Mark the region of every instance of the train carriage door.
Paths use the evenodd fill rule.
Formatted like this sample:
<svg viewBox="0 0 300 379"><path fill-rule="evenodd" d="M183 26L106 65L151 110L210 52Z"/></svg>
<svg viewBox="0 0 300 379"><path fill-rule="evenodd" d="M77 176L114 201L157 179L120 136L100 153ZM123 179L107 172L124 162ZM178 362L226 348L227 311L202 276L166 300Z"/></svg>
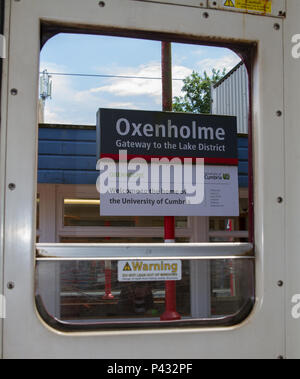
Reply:
<svg viewBox="0 0 300 379"><path fill-rule="evenodd" d="M2 82L4 73L3 68L3 60L6 54L6 41L4 35L4 17L5 19L4 12L5 12L4 1L0 1L0 34L1 32L0 41L0 92L2 88ZM2 289L3 281L3 245L1 240L0 245L0 304L0 339L2 342L2 321L5 316L5 298L3 294L3 287ZM4 151L3 138L0 137L0 149L1 159L4 155ZM0 225L1 235L3 234L3 223L4 222L0 221ZM4 163L2 158L1 160L1 166L0 171L4 170ZM1 204L0 208L3 209L3 203L4 199L1 196ZM2 343L0 343L0 357L2 357ZM1 185L0 191L3 193L4 188L2 186L2 180ZM3 215L1 212L1 220L3 220ZM1 108L1 115L3 114L2 111L3 108ZM1 94L0 96L0 104L1 102Z"/></svg>
<svg viewBox="0 0 300 379"><path fill-rule="evenodd" d="M10 28L7 59L3 62L8 75L4 77L1 128L1 211L3 222L2 240L4 257L3 291L7 302L6 317L3 322L3 358L219 358L275 358L285 355L284 312L284 292L279 282L284 280L284 205L281 200L284 195L284 171L283 102L283 27L286 8L284 1L254 2L233 1L199 2L193 0L159 1L121 0L97 1L63 0L41 1L7 1L6 23ZM37 244L36 222L38 113L39 61L41 37L47 38L60 31L137 38L161 41L225 46L237 51L246 63L250 80L251 106L251 161L250 178L254 219L250 220L250 242L209 243L162 246L153 243L133 245L126 243L106 245L79 239L76 244L49 243ZM94 281L99 296L104 287L99 290L99 284L107 280L107 270L113 270L117 299L126 291L128 297L139 299L140 294L149 294L149 286L121 286L126 271L150 271L150 266L178 280L183 280L188 289L190 284L190 267L196 267L191 286L197 286L197 276L202 275L200 268L208 266L227 273L230 295L235 296L234 278L230 270L234 270L251 303L243 303L242 311L208 320L200 317L195 308L193 318L183 306L182 319L167 323L156 317L164 291L157 283L152 288L152 297L148 302L135 300L134 307L121 320L111 300L109 311L99 320L94 321L64 317L47 311L40 296L35 296L39 283L46 287L46 274L59 272L61 289L70 299L74 293L69 285L80 282L80 291L91 298L92 294L85 280L98 266L99 270ZM70 198L61 191L60 202L66 207L87 205L79 194ZM150 311L142 321L138 314L145 307ZM198 232L203 226L195 224L188 226ZM90 205L97 200L90 194ZM227 172L222 179L227 180L230 176ZM255 282L251 279L255 269ZM227 229L232 227L229 219Z"/></svg>

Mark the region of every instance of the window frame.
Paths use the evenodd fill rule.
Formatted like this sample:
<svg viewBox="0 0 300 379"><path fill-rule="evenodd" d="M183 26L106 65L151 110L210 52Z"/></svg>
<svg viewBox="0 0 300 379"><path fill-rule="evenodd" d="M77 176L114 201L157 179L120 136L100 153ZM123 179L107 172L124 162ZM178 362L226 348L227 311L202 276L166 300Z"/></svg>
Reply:
<svg viewBox="0 0 300 379"><path fill-rule="evenodd" d="M17 278L19 283L13 292L5 291L14 310L3 326L6 337L4 350L8 356L45 356L84 357L97 350L97 356L110 356L113 350L116 356L128 357L136 353L137 358L149 352L149 356L167 356L175 334L181 337L181 343L174 348L177 356L202 357L231 357L278 356L278 350L284 351L284 313L283 309L284 297L275 284L279 278L285 278L284 243L284 207L275 200L284 193L284 120L276 116L276 110L284 108L282 33L283 20L276 18L276 24L280 27L274 28L274 18L209 10L210 19L199 23L202 12L190 7L157 4L124 0L110 0L107 11L95 12L95 1L72 0L72 7L62 7L61 0L40 0L38 4L32 0L25 2L11 2L8 17L11 27L9 58L4 63L9 70L4 86L7 100L3 106L3 116L5 149L1 161L5 161L5 174L1 177L5 207L2 211L5 222L4 229L5 279L10 280ZM253 138L255 165L254 169L255 189L255 245L257 256L256 273L257 305L250 318L236 328L229 328L224 339L224 329L200 330L193 328L178 330L174 329L167 332L141 332L143 339L133 333L120 333L114 344L111 339L112 333L97 333L77 339L75 334L70 338L64 335L57 336L54 330L44 325L36 314L32 294L34 275L35 215L37 126L36 97L38 85L38 53L41 19L54 21L58 24L89 26L89 30L103 28L107 31L130 30L131 35L140 31L142 35L156 34L166 39L177 38L194 42L227 43L235 47L240 44L257 44L256 54L253 60L253 87L254 99L251 110L254 128ZM236 343L237 338L247 340L247 347L242 351ZM17 190L10 192L7 185L17 178ZM269 133L272 134L272 144L266 153L265 146ZM146 19L135 19L137 12L148 12ZM133 350L126 353L124 348L134 338ZM12 88L19 88L18 96L12 97L8 94ZM22 171L15 153L22 151ZM52 351L40 349L50 344L57 348ZM19 339L30 342L30 352L27 344L18 344ZM270 338L261 340L262 333L266 333ZM19 120L19 114L22 114L22 129ZM268 83L275 81L270 91ZM61 10L59 18L56 14L57 9ZM181 19L188 19L190 23L184 23ZM33 38L23 39L24 34ZM25 314L26 324L22 321Z"/></svg>

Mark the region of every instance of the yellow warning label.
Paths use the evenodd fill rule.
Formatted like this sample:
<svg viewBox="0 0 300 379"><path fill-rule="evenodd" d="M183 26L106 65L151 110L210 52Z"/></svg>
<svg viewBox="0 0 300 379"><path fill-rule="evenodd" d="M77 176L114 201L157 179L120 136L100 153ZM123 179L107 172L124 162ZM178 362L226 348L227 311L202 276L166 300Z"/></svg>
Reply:
<svg viewBox="0 0 300 379"><path fill-rule="evenodd" d="M127 262L123 269L123 271L132 271L132 270L128 262Z"/></svg>
<svg viewBox="0 0 300 379"><path fill-rule="evenodd" d="M235 8L241 9L266 13L271 13L272 11L272 0L235 0Z"/></svg>
<svg viewBox="0 0 300 379"><path fill-rule="evenodd" d="M139 282L162 281L178 281L182 280L182 262L177 260L162 260L160 261L147 260L143 261L131 261L129 264L129 261L118 261L118 282Z"/></svg>
<svg viewBox="0 0 300 379"><path fill-rule="evenodd" d="M224 4L224 6L231 7L235 7L235 5L232 0L226 0Z"/></svg>
<svg viewBox="0 0 300 379"><path fill-rule="evenodd" d="M250 11L255 11L265 13L272 13L272 0L225 0L224 5L224 6L239 9Z"/></svg>

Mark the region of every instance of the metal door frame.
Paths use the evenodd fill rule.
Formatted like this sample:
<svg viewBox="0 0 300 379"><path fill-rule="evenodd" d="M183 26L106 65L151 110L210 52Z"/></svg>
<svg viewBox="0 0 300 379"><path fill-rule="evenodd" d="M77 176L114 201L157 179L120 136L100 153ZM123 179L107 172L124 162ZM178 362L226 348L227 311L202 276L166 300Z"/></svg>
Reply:
<svg viewBox="0 0 300 379"><path fill-rule="evenodd" d="M279 196L284 196L284 120L275 113L283 108L283 21L279 18L203 9L195 7L126 0L106 0L106 7L100 7L97 0L28 0L19 2L10 0L7 4L6 25L10 27L8 58L4 61L3 92L1 140L1 222L4 232L1 236L1 250L4 261L4 291L7 301L7 317L3 323L3 358L10 358L227 358L274 358L285 355L284 310L284 290L276 285L279 279L285 281L284 250L285 245L284 204L277 202ZM150 36L154 33L173 38L236 44L243 42L257 43L257 50L253 70L253 100L252 109L253 121L256 273L256 288L257 302L253 314L239 326L230 328L153 330L75 334L64 334L55 331L43 324L36 310L34 298L35 238L35 199L37 183L37 109L41 20L96 29L101 27L108 31L125 30ZM9 281L15 284L13 289L6 288Z"/></svg>

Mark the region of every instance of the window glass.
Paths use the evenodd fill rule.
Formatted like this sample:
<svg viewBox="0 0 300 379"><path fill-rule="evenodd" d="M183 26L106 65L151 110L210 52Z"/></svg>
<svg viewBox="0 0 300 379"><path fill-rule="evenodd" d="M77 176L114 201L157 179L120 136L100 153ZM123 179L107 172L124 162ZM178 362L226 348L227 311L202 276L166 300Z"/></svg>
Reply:
<svg viewBox="0 0 300 379"><path fill-rule="evenodd" d="M164 239L161 237L101 237L103 238L95 237L61 237L60 240L61 243L163 243ZM176 238L176 242L180 243L184 243L189 242L189 238Z"/></svg>
<svg viewBox="0 0 300 379"><path fill-rule="evenodd" d="M209 229L211 234L210 241L213 242L249 242L248 227L249 229L248 220L248 198L240 198L240 217L209 217Z"/></svg>
<svg viewBox="0 0 300 379"><path fill-rule="evenodd" d="M175 217L176 243L207 242L207 256L191 260L180 258L177 262L181 274L173 280L169 279L174 273L165 273L162 280L158 275L154 280L145 267L152 265L152 270L168 266L168 257L151 263L146 260L143 264L142 279L133 279L140 263L129 256L127 269L120 269L120 261L106 261L95 258L67 259L37 260L36 291L37 306L42 317L53 327L69 330L140 327L169 325L164 316L171 304L178 317L177 322L182 325L223 326L236 325L248 316L254 303L254 257L233 259L214 257L208 242L248 242L249 218L248 195L248 115L249 95L246 69L236 54L226 48L172 43L173 99L173 110L177 112L202 113L237 116L238 158L227 157L226 163L218 161L222 168L233 163L239 166L221 173L214 168L205 180L220 180L224 186L234 181L235 194L239 188L239 216ZM96 112L100 108L162 111L162 91L161 42L138 39L70 34L60 34L47 41L41 53L41 74L38 182L56 186L51 198L42 195L43 209L53 210L51 222L43 215L43 228L51 224L51 240L42 242L61 242L64 248L72 249L72 244L122 244L139 243L154 244L163 243L164 215L159 213L159 217L133 216L106 216L100 213L100 196L96 191L96 183L99 173L96 169L97 157ZM216 215L222 206L219 188L208 189L211 197L211 212ZM228 93L223 91L223 83L233 88ZM226 198L229 203L234 199L230 192ZM193 145L185 144L183 149L194 149ZM240 108L235 105L238 100L244 103ZM38 198L37 213L42 207ZM37 228L41 218L37 214ZM212 156L211 165L217 164ZM78 45L82 51L78 57ZM202 83L196 90L194 85ZM137 134L140 126L135 125ZM237 113L243 108L244 114Z"/></svg>
<svg viewBox="0 0 300 379"><path fill-rule="evenodd" d="M116 227L163 227L164 223L164 217L129 217L131 216L124 217L120 216L116 217L101 216L99 212L100 200L94 199L64 199L64 226L93 226ZM187 217L176 217L176 227L187 227Z"/></svg>
<svg viewBox="0 0 300 379"><path fill-rule="evenodd" d="M160 320L166 309L166 292L165 281L131 282L119 282L118 277L118 262L90 261L67 262L49 263L39 262L37 270L38 278L44 285L37 285L38 304L44 308L43 314L48 314L48 316L70 324L77 324L84 328L84 325L92 325L96 328L101 328L108 324L118 323L119 327L126 326L126 322L142 320L149 323L155 322L162 326ZM249 259L231 260L203 261L182 261L182 279L175 284L176 298L176 311L180 316L180 322L194 321L205 318L206 323L213 322L236 323L238 314L241 310L248 315L253 302L253 261ZM210 271L210 277L205 288L202 281L194 290L194 295L191 294L190 277L191 268L195 264ZM57 309L53 308L53 295L58 305ZM137 261L128 261L129 265L137 264ZM50 296L49 287L54 291ZM59 280L53 282L55 275ZM48 282L44 282L46 277L50 278ZM109 266L109 275L105 272ZM209 292L205 289L210 288Z"/></svg>

